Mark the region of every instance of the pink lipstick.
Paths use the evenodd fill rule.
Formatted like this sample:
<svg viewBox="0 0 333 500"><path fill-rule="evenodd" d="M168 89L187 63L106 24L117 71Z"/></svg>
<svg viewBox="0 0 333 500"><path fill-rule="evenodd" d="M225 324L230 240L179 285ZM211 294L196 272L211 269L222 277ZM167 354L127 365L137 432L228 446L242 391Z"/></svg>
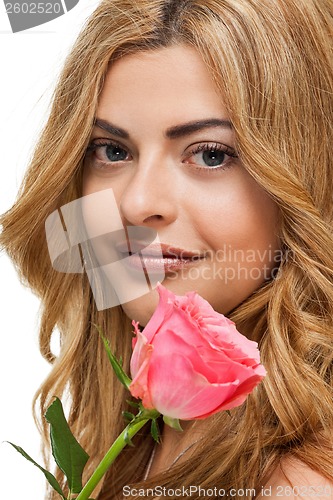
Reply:
<svg viewBox="0 0 333 500"><path fill-rule="evenodd" d="M141 243L136 241L130 241L128 245L127 241L115 246L125 260L124 262L128 268L142 271L143 265L148 272L170 272L189 267L197 264L205 258L205 254L198 252L194 252L163 243L155 243L145 246Z"/></svg>

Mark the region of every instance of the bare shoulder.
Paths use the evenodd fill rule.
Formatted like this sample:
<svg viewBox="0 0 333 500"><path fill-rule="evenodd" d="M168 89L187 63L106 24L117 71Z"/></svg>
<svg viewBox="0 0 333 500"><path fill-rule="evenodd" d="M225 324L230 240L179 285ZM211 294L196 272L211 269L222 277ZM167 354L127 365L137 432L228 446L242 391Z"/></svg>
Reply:
<svg viewBox="0 0 333 500"><path fill-rule="evenodd" d="M288 458L276 469L266 484L263 488L261 493L255 498L260 499L267 498L279 500L283 499L294 500L292 499L305 500L333 500L333 482L329 480L319 473L313 470L308 466L299 460L292 458Z"/></svg>

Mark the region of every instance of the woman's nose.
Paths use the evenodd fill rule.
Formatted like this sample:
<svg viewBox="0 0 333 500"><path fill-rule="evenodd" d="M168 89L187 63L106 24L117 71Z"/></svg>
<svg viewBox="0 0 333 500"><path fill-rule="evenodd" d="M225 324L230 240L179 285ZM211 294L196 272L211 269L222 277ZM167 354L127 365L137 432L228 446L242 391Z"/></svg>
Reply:
<svg viewBox="0 0 333 500"><path fill-rule="evenodd" d="M132 177L120 196L119 209L122 216L130 225L151 225L160 227L172 223L177 217L177 213L178 207L176 201L176 186L175 173L171 166L159 159L151 158L136 166Z"/></svg>

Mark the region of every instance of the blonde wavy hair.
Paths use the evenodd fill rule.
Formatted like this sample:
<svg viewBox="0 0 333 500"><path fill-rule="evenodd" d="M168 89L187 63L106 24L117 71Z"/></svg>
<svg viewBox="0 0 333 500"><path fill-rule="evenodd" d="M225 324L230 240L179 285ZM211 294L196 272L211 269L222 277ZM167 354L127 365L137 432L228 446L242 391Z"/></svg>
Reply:
<svg viewBox="0 0 333 500"><path fill-rule="evenodd" d="M86 24L67 60L55 92L49 119L42 133L16 203L2 218L1 245L12 258L23 281L37 293L43 305L40 329L40 351L54 367L35 397L42 415L55 394L59 396L70 395L70 426L91 457L85 473L88 477L124 425L121 413L127 407L125 395L112 372L93 323L100 325L109 338L113 351L129 365L132 324L119 306L105 311L97 311L86 275L59 273L52 268L46 244L44 224L48 215L58 207L81 196L82 165L95 117L98 100L106 73L113 61L128 54L179 44L189 44L200 53L215 81L235 129L238 151L245 167L262 187L273 197L281 212L281 240L284 254L277 276L254 293L230 314L242 332L242 325L253 324L253 338L259 342L263 362L269 374L242 406L233 410L230 416L222 413L208 419L206 438L197 445L195 456L144 483L146 488L158 485L169 487L196 485L206 488L221 485L224 489L260 488L284 456L293 455L328 478L333 480L332 440L333 418L333 201L333 73L332 68L333 0L103 0ZM100 500L121 498L122 487L129 482L139 485L154 444L147 428L136 438L137 447L125 449L97 492ZM61 352L56 358L50 350L50 339L56 326L61 333ZM43 438L48 445L48 431L42 418Z"/></svg>

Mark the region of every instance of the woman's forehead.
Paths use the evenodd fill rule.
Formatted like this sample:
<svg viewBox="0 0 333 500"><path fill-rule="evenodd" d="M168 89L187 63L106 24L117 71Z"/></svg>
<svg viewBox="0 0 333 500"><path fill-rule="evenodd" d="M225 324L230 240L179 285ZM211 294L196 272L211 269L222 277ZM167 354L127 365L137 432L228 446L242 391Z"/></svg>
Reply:
<svg viewBox="0 0 333 500"><path fill-rule="evenodd" d="M194 48L182 45L128 55L115 62L108 71L99 101L97 116L104 119L123 120L128 123L142 120L149 115L159 122L165 120L165 129L175 125L199 120L216 118L228 122L228 114L210 73L200 55Z"/></svg>

